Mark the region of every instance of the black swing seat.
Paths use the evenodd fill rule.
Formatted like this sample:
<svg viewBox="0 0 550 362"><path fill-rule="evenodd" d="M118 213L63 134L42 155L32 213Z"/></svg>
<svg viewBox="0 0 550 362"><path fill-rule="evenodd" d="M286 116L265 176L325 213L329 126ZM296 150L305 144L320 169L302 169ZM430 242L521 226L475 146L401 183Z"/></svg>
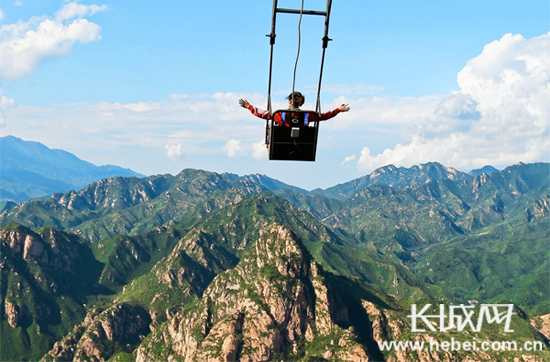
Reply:
<svg viewBox="0 0 550 362"><path fill-rule="evenodd" d="M313 111L297 110L278 110L273 113L269 129L268 143L270 160L309 161L315 161L318 131L318 113ZM275 119L283 120L280 125L275 122Z"/></svg>

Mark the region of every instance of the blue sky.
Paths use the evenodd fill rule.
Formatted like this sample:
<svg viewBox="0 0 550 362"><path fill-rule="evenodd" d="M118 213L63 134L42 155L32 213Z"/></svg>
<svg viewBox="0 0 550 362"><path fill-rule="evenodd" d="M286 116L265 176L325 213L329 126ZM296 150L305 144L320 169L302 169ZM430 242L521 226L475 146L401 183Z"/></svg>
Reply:
<svg viewBox="0 0 550 362"><path fill-rule="evenodd" d="M97 165L116 164L146 174L173 173L188 167L242 174L261 173L307 189L324 188L359 177L389 163L405 167L434 160L464 171L490 164L499 168L518 162L549 161L549 98L550 50L549 41L550 6L548 1L333 1L329 36L334 39L327 50L322 97L324 111L348 102L353 110L321 124L317 163L269 162L261 145L264 123L237 105L242 96L258 107L265 108L268 66L271 1L51 1L3 1L0 5L0 57L2 109L0 136L12 135L66 150ZM290 90L297 43L297 15L278 15L273 92L275 106L284 106L284 97ZM313 106L319 69L323 19L310 16L303 19L301 52L296 86L306 94L306 106ZM324 9L324 0L305 0L305 8ZM298 8L300 0L279 0L280 6Z"/></svg>

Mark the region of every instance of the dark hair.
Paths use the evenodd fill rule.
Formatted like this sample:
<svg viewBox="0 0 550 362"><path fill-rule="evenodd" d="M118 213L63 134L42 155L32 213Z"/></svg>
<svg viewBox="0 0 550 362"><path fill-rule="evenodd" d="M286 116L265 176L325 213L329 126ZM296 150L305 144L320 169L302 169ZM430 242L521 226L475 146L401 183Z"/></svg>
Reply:
<svg viewBox="0 0 550 362"><path fill-rule="evenodd" d="M303 105L305 101L305 97L299 92L294 92L285 98L289 100L293 99L292 100L293 104L293 108L298 108Z"/></svg>

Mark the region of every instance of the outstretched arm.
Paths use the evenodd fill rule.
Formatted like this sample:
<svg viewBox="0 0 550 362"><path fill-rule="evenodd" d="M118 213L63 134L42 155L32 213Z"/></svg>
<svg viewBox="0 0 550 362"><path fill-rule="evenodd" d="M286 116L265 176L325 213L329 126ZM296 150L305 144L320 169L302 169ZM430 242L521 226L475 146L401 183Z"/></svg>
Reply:
<svg viewBox="0 0 550 362"><path fill-rule="evenodd" d="M249 109L253 115L263 119L271 119L271 115L268 111L264 111L257 108L251 105L248 101L244 99L239 99L239 103L241 107Z"/></svg>
<svg viewBox="0 0 550 362"><path fill-rule="evenodd" d="M331 118L335 117L338 113L342 112L346 112L350 110L350 108L348 104L342 104L342 105L332 111L324 113L321 114L321 118L320 119L321 121L330 119Z"/></svg>

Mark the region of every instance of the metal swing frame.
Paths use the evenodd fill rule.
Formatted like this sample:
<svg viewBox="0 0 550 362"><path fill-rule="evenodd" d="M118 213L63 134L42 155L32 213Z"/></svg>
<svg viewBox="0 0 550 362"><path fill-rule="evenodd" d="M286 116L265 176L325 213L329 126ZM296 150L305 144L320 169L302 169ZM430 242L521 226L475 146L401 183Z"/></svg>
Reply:
<svg viewBox="0 0 550 362"><path fill-rule="evenodd" d="M271 121L266 121L266 144L268 145L269 159L274 160L315 161L316 150L319 125L318 121L312 122L308 125L304 125L297 127L293 127L279 126L274 123L275 116L290 111L294 113L315 114L318 120L320 119L321 111L320 95L326 48L328 47L328 42L332 40L328 36L329 24L332 0L327 0L326 11L310 10L304 10L304 0L302 0L302 5L301 9L278 8L278 0L274 0L272 14L271 33L265 36L270 37L270 58L268 88L267 109L272 114ZM324 35L322 39L322 56L315 111L308 111L291 108L292 109L278 110L272 113L271 91L274 47L276 35L276 18L278 13L295 14L300 15L299 31L301 22L302 15L325 16L324 27ZM300 48L299 42L298 51L294 72L292 88L294 94L295 77Z"/></svg>

